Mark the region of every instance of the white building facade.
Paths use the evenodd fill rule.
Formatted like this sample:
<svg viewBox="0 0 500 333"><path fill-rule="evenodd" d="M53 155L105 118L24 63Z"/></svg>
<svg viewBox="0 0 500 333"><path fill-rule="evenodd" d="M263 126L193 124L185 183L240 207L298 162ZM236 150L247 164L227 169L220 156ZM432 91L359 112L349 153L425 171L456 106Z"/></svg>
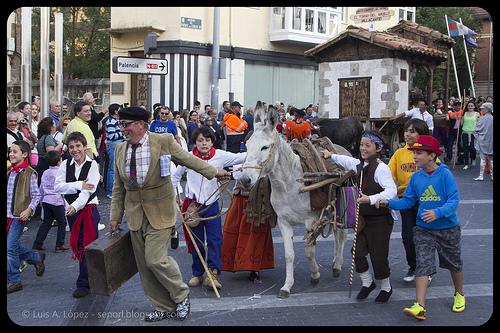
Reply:
<svg viewBox="0 0 500 333"><path fill-rule="evenodd" d="M219 105L215 106L218 110L224 100L236 100L247 107L254 106L257 99L270 103L277 100L300 107L319 101L319 77L318 64L303 55L305 51L338 35L351 24L366 28L384 30L397 24L401 18L414 20L415 7L220 7L220 57L225 64L223 78L219 80ZM194 101L199 100L202 105L211 104L211 59L213 28L213 7L111 7L111 56L144 57L144 39L148 32L155 32L157 36L157 47L150 56L168 60L168 75L152 76L152 103L162 103L174 110L193 109ZM147 105L147 75L111 74L111 102Z"/></svg>

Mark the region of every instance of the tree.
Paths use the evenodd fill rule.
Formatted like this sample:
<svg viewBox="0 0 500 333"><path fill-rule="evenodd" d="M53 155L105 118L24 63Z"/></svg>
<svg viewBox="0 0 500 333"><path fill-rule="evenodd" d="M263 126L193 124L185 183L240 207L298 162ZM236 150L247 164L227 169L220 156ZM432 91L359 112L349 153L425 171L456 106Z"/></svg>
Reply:
<svg viewBox="0 0 500 333"><path fill-rule="evenodd" d="M63 13L63 41L64 45L63 54L63 65L64 79L74 79L105 78L109 77L110 55L110 39L108 34L98 29L110 28L110 7L51 7L51 30L50 35L52 40L54 35L54 12L59 12ZM32 27L32 72L34 78L39 77L40 57L40 8L33 8ZM54 44L51 40L50 58L51 68L51 78L53 78L54 50Z"/></svg>
<svg viewBox="0 0 500 333"><path fill-rule="evenodd" d="M476 33L480 33L481 27L481 23L479 19L474 16L464 7L416 7L416 23L426 26L447 35L447 24L445 21L445 14L450 18L457 21L461 18L464 25L475 31ZM465 52L462 40L463 37L452 37L456 43L453 48L455 54L455 58L458 78L461 89L461 94L463 94L463 88L470 88L470 81L467 66ZM436 69L434 73L433 88L440 96L445 97L446 69ZM424 90L427 90L427 75L423 69L418 69L414 81L414 85ZM450 56L448 60L450 63L450 94L454 96L458 96L458 94L453 72L453 67ZM468 46L469 58L471 62L471 67L475 56L475 50Z"/></svg>

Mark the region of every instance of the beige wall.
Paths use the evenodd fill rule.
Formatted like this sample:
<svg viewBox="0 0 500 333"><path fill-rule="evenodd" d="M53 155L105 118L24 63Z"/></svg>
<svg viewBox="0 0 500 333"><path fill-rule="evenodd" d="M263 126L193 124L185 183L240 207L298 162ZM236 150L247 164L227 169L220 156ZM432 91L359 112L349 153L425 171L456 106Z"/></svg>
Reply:
<svg viewBox="0 0 500 333"><path fill-rule="evenodd" d="M394 11L394 14L388 19L374 22L375 30L382 31L387 29L398 24L399 22L399 7L388 7L388 9ZM346 18L346 23L341 26L342 32L346 29L348 25L354 25L365 29L369 29L369 23L355 23L352 19L351 21L351 16L356 14L356 11L361 8L368 8L366 7L344 7L347 8Z"/></svg>
<svg viewBox="0 0 500 333"><path fill-rule="evenodd" d="M6 33L7 38L6 42L8 42L8 38L12 36L12 32L13 34L11 27L15 20L16 13L13 10L9 16L7 22L6 21L7 26ZM10 82L11 80L11 70L10 57L6 54L7 59L6 64L7 62L7 73L6 82ZM20 41L16 41L16 43L20 43Z"/></svg>
<svg viewBox="0 0 500 333"><path fill-rule="evenodd" d="M212 43L213 33L213 7L119 7L112 7L112 29L145 26L153 26L167 30L158 36L158 40L179 40L203 43ZM221 7L220 14L220 44L224 46L232 45L232 46L262 50L301 54L312 45L300 45L285 43L269 43L269 25L270 7ZM141 38L134 40L127 34L123 34L114 46L124 48L131 46L143 45L144 33ZM202 26L201 30L180 27L180 21L181 17L197 18L202 20Z"/></svg>

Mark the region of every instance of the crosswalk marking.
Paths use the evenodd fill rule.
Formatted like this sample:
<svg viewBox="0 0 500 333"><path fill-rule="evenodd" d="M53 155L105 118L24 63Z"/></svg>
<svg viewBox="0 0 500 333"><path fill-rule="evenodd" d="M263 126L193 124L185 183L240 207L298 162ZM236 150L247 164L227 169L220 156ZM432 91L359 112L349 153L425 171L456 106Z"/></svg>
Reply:
<svg viewBox="0 0 500 333"><path fill-rule="evenodd" d="M462 237L465 236L493 236L493 229L462 229L461 232ZM302 235L296 234L295 233L293 241L295 243L302 243L306 241L302 239ZM278 244L283 243L283 238L280 236L273 236L273 243ZM391 232L391 239L401 239L401 232ZM332 241L332 237L331 234L328 238L318 237L317 240L318 242L327 241ZM346 240L353 240L353 234L350 230ZM185 241L179 241L179 247L185 247L186 245Z"/></svg>
<svg viewBox="0 0 500 333"><path fill-rule="evenodd" d="M213 298L200 298L192 299L191 304L191 311L196 312L233 311L238 310L289 307L318 306L325 305L350 304L358 303L355 297L356 293L350 298L348 298L348 291L336 291L334 292L318 292L290 294L289 298L285 299L278 298L277 295L256 295L252 296L224 297L220 299ZM493 283L486 283L484 284L468 284L464 285L464 292L466 297L470 297L493 296ZM432 286L427 290L426 299L444 299L449 298L451 303L453 299L454 290L453 286ZM415 297L415 288L394 288L390 301L414 301Z"/></svg>

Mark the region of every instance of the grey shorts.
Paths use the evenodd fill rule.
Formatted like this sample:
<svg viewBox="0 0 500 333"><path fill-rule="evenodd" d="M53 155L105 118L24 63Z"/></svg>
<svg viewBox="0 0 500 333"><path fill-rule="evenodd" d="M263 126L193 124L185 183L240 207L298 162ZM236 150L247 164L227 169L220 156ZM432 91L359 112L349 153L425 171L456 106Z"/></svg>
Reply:
<svg viewBox="0 0 500 333"><path fill-rule="evenodd" d="M418 277L431 275L436 273L435 258L435 253L437 249L439 260L439 267L449 270L453 272L462 272L461 248L460 244L461 240L461 230L460 225L450 229L440 230L429 230L415 225L413 231L415 248L416 252L416 266L415 275Z"/></svg>

